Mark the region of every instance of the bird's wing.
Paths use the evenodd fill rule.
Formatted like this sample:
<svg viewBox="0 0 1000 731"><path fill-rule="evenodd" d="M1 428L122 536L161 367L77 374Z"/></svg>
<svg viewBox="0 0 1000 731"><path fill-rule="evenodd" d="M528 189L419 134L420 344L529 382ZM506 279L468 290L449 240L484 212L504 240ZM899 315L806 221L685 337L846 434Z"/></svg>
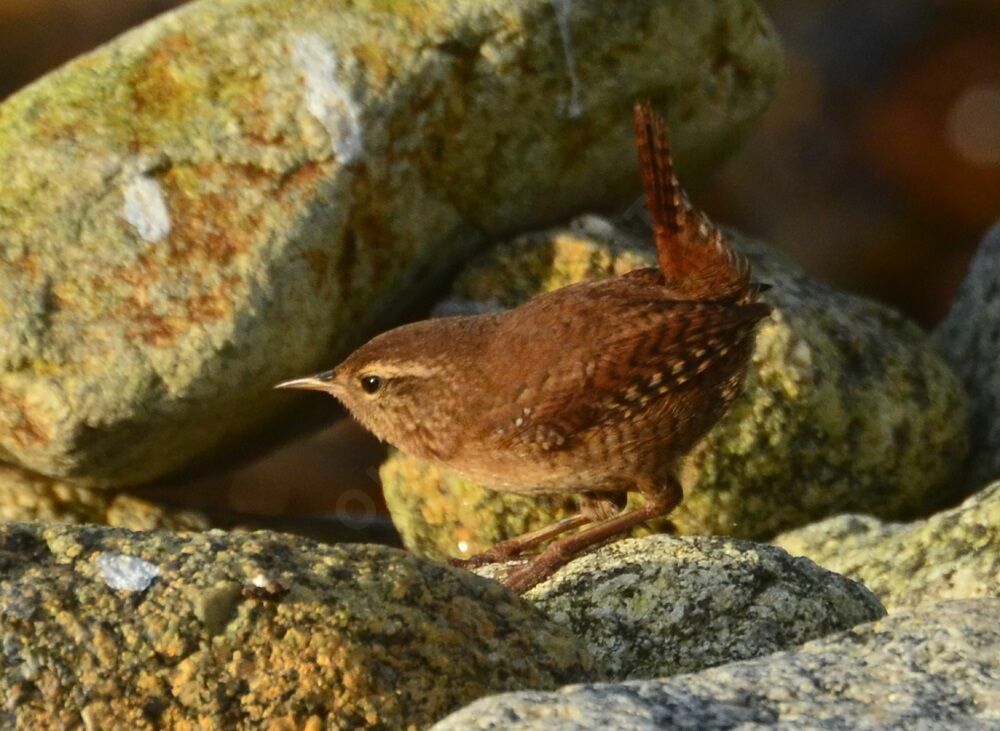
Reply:
<svg viewBox="0 0 1000 731"><path fill-rule="evenodd" d="M743 346L757 323L771 311L766 303L739 304L710 302L662 301L629 306L619 313L622 318L619 332L591 343L586 355L552 362L543 396L532 400L531 410L511 433L509 438L534 442L547 451L568 448L590 428L629 416L683 386L695 387L697 383L720 377L720 371L732 367L734 350Z"/></svg>

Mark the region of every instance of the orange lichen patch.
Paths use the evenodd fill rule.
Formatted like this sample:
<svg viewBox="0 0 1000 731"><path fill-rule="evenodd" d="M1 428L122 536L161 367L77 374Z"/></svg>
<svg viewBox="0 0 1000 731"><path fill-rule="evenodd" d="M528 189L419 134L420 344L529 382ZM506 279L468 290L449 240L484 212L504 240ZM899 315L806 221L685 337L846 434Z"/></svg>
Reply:
<svg viewBox="0 0 1000 731"><path fill-rule="evenodd" d="M314 189L317 181L328 171L331 163L326 163L314 161L309 161L298 166L283 175L278 182L275 194L279 202L284 202L285 197L290 193Z"/></svg>
<svg viewBox="0 0 1000 731"><path fill-rule="evenodd" d="M232 315L233 307L231 292L239 284L239 277L232 275L224 278L222 282L188 298L180 300L162 312L155 312L143 296L127 297L125 304L119 311L119 316L127 320L126 333L128 337L156 347L166 347L172 345L176 338L188 331L191 327L222 320Z"/></svg>
<svg viewBox="0 0 1000 731"><path fill-rule="evenodd" d="M111 313L122 321L128 337L159 347L167 346L193 327L229 317L233 309L233 292L239 288L242 276L234 271L238 258L249 253L262 239L265 224L262 210L268 200L273 198L279 175L251 165L212 163L194 166L174 166L159 176L171 218L171 231L164 240L146 248L131 262L93 279L94 289L115 290L122 294L121 304ZM182 286L184 295L165 302L150 295L170 282Z"/></svg>
<svg viewBox="0 0 1000 731"><path fill-rule="evenodd" d="M41 273L37 254L30 252L25 254L18 259L12 262L17 269L34 280L38 279Z"/></svg>
<svg viewBox="0 0 1000 731"><path fill-rule="evenodd" d="M167 197L173 225L167 244L171 260L178 265L196 259L224 266L230 263L235 255L248 251L252 244L252 237L259 229L261 218L259 211L247 204L249 189L268 190L274 176L259 169L246 166L228 166L214 163L190 167L182 171L174 168L165 174L162 181ZM196 190L186 189L193 184Z"/></svg>
<svg viewBox="0 0 1000 731"><path fill-rule="evenodd" d="M17 417L9 428L9 434L23 447L29 447L49 442L48 438L44 430L30 416L26 405L22 399L7 392L0 390L0 403L7 407L7 409L16 413Z"/></svg>
<svg viewBox="0 0 1000 731"><path fill-rule="evenodd" d="M367 69L372 86L376 90L381 91L392 76L392 69L388 63L386 49L379 44L371 43L357 44L352 49L353 54Z"/></svg>
<svg viewBox="0 0 1000 731"><path fill-rule="evenodd" d="M140 305L135 299L128 299L125 306L121 309L120 314L128 317L129 324L126 328L126 335L133 340L138 340L157 347L165 347L171 345L180 333L177 323L164 316L153 312L147 304Z"/></svg>
<svg viewBox="0 0 1000 731"><path fill-rule="evenodd" d="M105 289L124 283L135 289L147 287L155 282L158 265L152 252L146 251L139 255L135 264L131 265L121 265L113 268L108 276L100 276L93 278L94 289Z"/></svg>
<svg viewBox="0 0 1000 731"><path fill-rule="evenodd" d="M266 78L263 74L250 74L244 66L218 68L212 82L212 102L225 108L232 110L242 135L248 141L267 146L282 146L286 141L285 133L273 128L273 110L268 102Z"/></svg>
<svg viewBox="0 0 1000 731"><path fill-rule="evenodd" d="M192 84L193 79L182 72L179 62L182 57L189 55L193 47L186 35L179 33L167 36L151 49L145 62L137 65L137 73L132 82L132 98L137 113L156 119L175 118L191 105L187 102L192 100L201 84Z"/></svg>
<svg viewBox="0 0 1000 731"><path fill-rule="evenodd" d="M207 291L186 300L184 304L186 311L186 322L191 323L202 323L214 320L221 320L232 315L233 310L232 293L239 283L240 279L234 274L223 278L221 282Z"/></svg>

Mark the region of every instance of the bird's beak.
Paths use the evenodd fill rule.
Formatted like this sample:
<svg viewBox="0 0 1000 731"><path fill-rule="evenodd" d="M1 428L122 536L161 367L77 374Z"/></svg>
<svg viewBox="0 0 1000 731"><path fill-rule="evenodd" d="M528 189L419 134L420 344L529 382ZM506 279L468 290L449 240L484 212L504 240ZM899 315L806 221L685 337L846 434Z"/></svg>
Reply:
<svg viewBox="0 0 1000 731"><path fill-rule="evenodd" d="M336 384L334 380L335 372L331 370L311 376L287 381L280 383L275 386L276 389L291 389L320 391L330 393L336 389Z"/></svg>

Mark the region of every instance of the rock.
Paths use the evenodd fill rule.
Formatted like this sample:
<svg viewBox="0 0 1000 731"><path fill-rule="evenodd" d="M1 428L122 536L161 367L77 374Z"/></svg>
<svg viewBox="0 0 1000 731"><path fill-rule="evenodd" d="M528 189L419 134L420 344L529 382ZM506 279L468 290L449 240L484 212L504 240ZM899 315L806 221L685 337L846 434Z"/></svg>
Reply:
<svg viewBox="0 0 1000 731"><path fill-rule="evenodd" d="M30 473L8 465L0 465L0 523L38 521L50 523L83 524L100 524L136 530L195 531L211 528L208 517L196 511L171 509L130 495L80 487L61 481Z"/></svg>
<svg viewBox="0 0 1000 731"><path fill-rule="evenodd" d="M550 619L571 629L590 653L608 681L648 678L696 671L719 664L769 654L886 615L875 596L863 586L771 546L719 538L681 538L659 535L620 541L579 558L524 595Z"/></svg>
<svg viewBox="0 0 1000 731"><path fill-rule="evenodd" d="M996 366L1000 358L1000 222L986 236L971 263L947 316L934 333L935 341L955 371L959 375L971 397L973 427L968 483L974 490L1000 477L1000 373Z"/></svg>
<svg viewBox="0 0 1000 731"><path fill-rule="evenodd" d="M590 660L569 633L493 582L380 546L352 545L325 546L305 539L269 533L229 535L216 531L195 534L135 533L117 529L11 524L0 527L0 622L5 671L0 681L0 717L5 728L115 727L200 728L422 728L481 695L512 689L551 687L592 676Z"/></svg>
<svg viewBox="0 0 1000 731"><path fill-rule="evenodd" d="M760 327L746 392L692 453L681 472L686 498L670 518L682 534L725 534L755 540L844 511L867 512L892 520L926 513L954 495L967 446L967 400L957 380L918 327L889 308L826 287L765 246L732 232L731 238L752 260L756 279L774 286L765 296L776 310ZM536 293L584 279L619 274L654 262L650 245L604 219L584 216L565 228L522 237L469 268L455 286L455 297L441 309L451 311L513 306ZM472 551L507 535L507 526L534 528L551 521L551 503L535 510L530 500L497 494L468 483L443 480L411 458L396 453L381 471L390 512L407 545L434 556L455 554L458 535ZM475 516L459 508L461 504L477 504Z"/></svg>
<svg viewBox="0 0 1000 731"><path fill-rule="evenodd" d="M433 726L434 731L533 731L560 731L611 728L623 731L642 731L667 728L712 731L773 728L842 731L857 729L994 729L1000 726L1000 644L1000 598L949 602L899 614L803 645L798 649L665 680L571 686L555 692L518 692L482 699Z"/></svg>
<svg viewBox="0 0 1000 731"><path fill-rule="evenodd" d="M482 551L506 537L522 534L574 512L576 504L575 498L568 496L525 497L511 494L499 500L492 491L483 488L453 472L423 460L413 459L394 451L380 468L379 475L393 522L402 535L407 548L420 555L442 561L452 556L465 557Z"/></svg>
<svg viewBox="0 0 1000 731"><path fill-rule="evenodd" d="M0 406L0 460L80 484L116 487L148 481L268 423L295 400L270 388L279 380L329 366L453 264L489 239L633 195L638 186L629 110L633 99L649 97L672 110L680 155L689 169L707 170L736 143L770 98L783 65L776 35L753 0L717 0L697 4L640 0L624 6L599 0L459 0L419 3L349 3L342 0L199 0L162 16L16 93L0 106Z"/></svg>
<svg viewBox="0 0 1000 731"><path fill-rule="evenodd" d="M773 542L791 553L804 555L827 568L862 582L873 591L890 610L951 599L1000 596L1000 485L999 481L969 498L958 507L910 524L884 523L873 517L858 515L839 516L777 536Z"/></svg>

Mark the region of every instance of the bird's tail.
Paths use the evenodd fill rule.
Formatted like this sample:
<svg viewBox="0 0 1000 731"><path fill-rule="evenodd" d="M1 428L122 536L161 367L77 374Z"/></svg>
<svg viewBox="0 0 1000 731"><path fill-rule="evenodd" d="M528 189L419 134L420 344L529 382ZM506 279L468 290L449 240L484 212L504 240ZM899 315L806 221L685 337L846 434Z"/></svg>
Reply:
<svg viewBox="0 0 1000 731"><path fill-rule="evenodd" d="M654 111L648 101L635 104L634 118L639 159L657 250L659 266L668 287L684 299L752 301L761 290L750 282L750 267L746 259L731 248L722 233L703 213L692 206L680 185L675 174L667 127L663 118Z"/></svg>

